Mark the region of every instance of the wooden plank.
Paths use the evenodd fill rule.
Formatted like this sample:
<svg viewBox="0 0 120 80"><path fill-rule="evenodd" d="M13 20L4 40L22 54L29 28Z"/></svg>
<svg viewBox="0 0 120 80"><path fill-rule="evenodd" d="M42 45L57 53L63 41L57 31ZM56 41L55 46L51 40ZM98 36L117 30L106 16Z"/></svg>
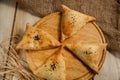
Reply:
<svg viewBox="0 0 120 80"><path fill-rule="evenodd" d="M0 0L0 42L1 42L6 39L10 37L12 28L13 27L13 23L14 17L15 7L16 3L10 0Z"/></svg>
<svg viewBox="0 0 120 80"><path fill-rule="evenodd" d="M103 66L100 72L95 78L95 80L119 80L120 78L118 74L119 73L120 75L120 57L116 57L110 53L108 51L107 57ZM8 15L9 12L9 15L13 14L11 12L15 13L14 12L13 10L9 10L9 6L8 5L4 5L5 9L4 7L3 9L3 4L0 3L0 12L1 10L0 17L0 41L4 40L3 37L5 38L6 36L6 38L10 36L11 32L9 32L11 29L11 25L13 24L12 20L13 21L12 17L14 16L9 16ZM14 28L14 33L13 33L14 35L18 34L23 35L23 34L25 27L26 23L29 22L32 24L34 24L34 22L36 22L39 18L32 15L27 12L24 11L20 9L17 10L17 15ZM4 18L5 12L7 15L6 14L7 19L3 20L5 17ZM116 53L116 56L120 55L118 54L120 53ZM8 1L9 3L9 0L5 0L6 2ZM7 33L4 31L8 31L6 32L10 34L5 34ZM3 26L6 28L1 28ZM1 77L0 80L2 79ZM2 17L1 15L2 13ZM2 6L2 9L1 7ZM4 9L6 10L3 10ZM8 20L9 19L11 20ZM2 35L3 34L5 35ZM113 70L114 69L116 70Z"/></svg>
<svg viewBox="0 0 120 80"><path fill-rule="evenodd" d="M120 73L119 69L120 71L120 58L117 59L114 55L111 54L113 53L107 52L106 59L105 58L105 63L104 63L102 68L101 69L99 74L95 76L94 80L119 80L120 78L119 74L117 73ZM119 68L118 65L117 64L119 64ZM117 61L117 62L116 63L116 61Z"/></svg>
<svg viewBox="0 0 120 80"><path fill-rule="evenodd" d="M27 22L28 23L33 24L39 20L40 18L29 13L23 10L19 7L19 3L18 6L16 13L15 23L13 31L13 35L11 36L19 36L17 35L22 36L23 36L24 31L26 27ZM24 60L25 58L24 53L22 56L20 53L20 57L21 55ZM18 77L17 79L14 75L13 80L18 80ZM13 39L12 41L14 41Z"/></svg>
<svg viewBox="0 0 120 80"><path fill-rule="evenodd" d="M20 8L18 3L18 7L16 16L15 27L14 25L13 35L19 35L17 34L22 35L23 35L24 31L26 27L27 22L28 23L33 24L39 20L41 18L36 16L35 16L21 9Z"/></svg>
<svg viewBox="0 0 120 80"><path fill-rule="evenodd" d="M0 0L0 43L2 43L2 41L7 40L8 41L6 45L6 46L9 45L10 38L13 25L15 10L16 2L12 0ZM3 58L1 57L3 56L0 56L0 61L2 61L6 63L5 61L7 61ZM2 78L5 78L0 76L0 80L4 79ZM0 54L1 55L1 52Z"/></svg>
<svg viewBox="0 0 120 80"><path fill-rule="evenodd" d="M120 74L120 53L116 52L114 52L114 54L116 58L116 63L118 71L118 74ZM118 75L118 80L120 80L120 75Z"/></svg>
<svg viewBox="0 0 120 80"><path fill-rule="evenodd" d="M103 66L100 72L95 78L94 80L119 80L118 77L117 69L115 68L115 73L114 70L112 68L111 64L115 67L117 67L116 64L116 57L115 57L109 53L108 52L107 57ZM27 22L29 22L33 24L35 23L33 22L36 22L39 18L32 15L20 9L18 9L17 14L15 25L14 31L14 35L21 34L19 35L23 35L24 30ZM109 68L108 66L109 64Z"/></svg>

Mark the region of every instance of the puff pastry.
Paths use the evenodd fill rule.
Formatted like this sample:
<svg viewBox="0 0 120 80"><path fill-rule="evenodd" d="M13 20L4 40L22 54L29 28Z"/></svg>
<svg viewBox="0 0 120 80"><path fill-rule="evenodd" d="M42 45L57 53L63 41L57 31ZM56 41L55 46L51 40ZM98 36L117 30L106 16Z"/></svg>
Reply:
<svg viewBox="0 0 120 80"><path fill-rule="evenodd" d="M74 54L82 61L93 70L96 72L98 72L98 65L97 65L99 57L99 54L103 54L102 53L106 46L106 44L98 43L79 43L75 44L66 44L66 46L69 50L73 52L73 54Z"/></svg>
<svg viewBox="0 0 120 80"><path fill-rule="evenodd" d="M63 10L61 24L62 41L67 38L71 37L73 34L77 33L78 30L83 26L89 22L92 21L96 20L94 17L83 14L77 11L71 9L64 5L62 5Z"/></svg>
<svg viewBox="0 0 120 80"><path fill-rule="evenodd" d="M35 70L35 74L39 75L37 76L46 80L66 80L65 75L66 77L65 72L65 64L63 56L62 57L61 49L60 49L54 53L45 63L46 64L44 64L40 67L39 68L36 72Z"/></svg>
<svg viewBox="0 0 120 80"><path fill-rule="evenodd" d="M21 41L17 46L16 48L19 49L25 49L26 53L26 60L32 72L42 80L80 80L82 79L87 80L91 78L94 74L95 73L92 73L90 69L91 69L97 73L98 73L99 70L104 60L105 51L106 46L103 35L100 34L102 34L98 27L98 30L93 23L94 22L90 23L90 21L91 21L97 20L94 17L86 15L71 9L63 5L63 9L62 16L59 12L51 14L38 21L36 25L33 26L29 24L27 24L25 33ZM59 44L59 40L64 41L60 43ZM67 48L61 48L65 46ZM61 23L61 27L60 25L59 23ZM62 18L62 19L59 18L63 17ZM85 26L84 27L84 28L81 27ZM85 32L89 31L88 32L88 33Z"/></svg>
<svg viewBox="0 0 120 80"><path fill-rule="evenodd" d="M33 26L28 23L26 27L26 30L22 39L18 45L17 45L16 49L22 49L37 50L41 50L53 48L61 45L60 44L54 37L53 37L49 34L43 30L35 27L31 27Z"/></svg>

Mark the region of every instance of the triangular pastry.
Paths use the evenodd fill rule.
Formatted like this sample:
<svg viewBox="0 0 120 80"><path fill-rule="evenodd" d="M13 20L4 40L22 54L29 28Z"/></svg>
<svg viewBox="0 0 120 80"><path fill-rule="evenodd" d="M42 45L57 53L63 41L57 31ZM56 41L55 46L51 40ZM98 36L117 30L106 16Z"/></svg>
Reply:
<svg viewBox="0 0 120 80"><path fill-rule="evenodd" d="M73 54L74 54L82 61L93 70L96 72L98 72L98 63L97 65L99 58L99 54L102 54L103 50L106 48L106 44L98 43L79 43L75 44L66 44L66 46L69 50L73 52Z"/></svg>
<svg viewBox="0 0 120 80"><path fill-rule="evenodd" d="M46 64L44 64L35 71L34 74L37 74L37 76L46 80L66 80L65 75L66 77L65 72L65 64L64 59L62 55L61 50L59 50L55 52L45 63Z"/></svg>
<svg viewBox="0 0 120 80"><path fill-rule="evenodd" d="M35 27L32 27L32 25L28 24L27 23L26 30L22 39L18 45L17 45L16 49L23 49L36 50L40 50L53 48L59 46L60 46L60 44L56 39L46 32L45 31Z"/></svg>
<svg viewBox="0 0 120 80"><path fill-rule="evenodd" d="M94 17L86 15L77 11L71 9L64 5L62 5L63 10L61 24L62 37L62 41L65 39L70 37L76 33L77 33L78 30L86 24L91 21L97 20L94 18Z"/></svg>
<svg viewBox="0 0 120 80"><path fill-rule="evenodd" d="M37 69L46 62L46 60L58 50L58 48L53 48L55 49L41 50L25 50L25 54L26 60L30 68L33 72L37 70L35 69Z"/></svg>

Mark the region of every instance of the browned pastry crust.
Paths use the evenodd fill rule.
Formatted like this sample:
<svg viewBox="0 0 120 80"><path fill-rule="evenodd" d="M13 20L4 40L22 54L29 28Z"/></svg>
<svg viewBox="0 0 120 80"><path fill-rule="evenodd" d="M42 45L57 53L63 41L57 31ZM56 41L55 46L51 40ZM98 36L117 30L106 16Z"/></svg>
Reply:
<svg viewBox="0 0 120 80"><path fill-rule="evenodd" d="M49 34L43 30L35 27L33 27L29 24L27 24L25 34L24 32L23 38L17 46L16 49L20 49L35 50L41 50L54 48L60 46L60 43L53 37Z"/></svg>
<svg viewBox="0 0 120 80"><path fill-rule="evenodd" d="M26 59L29 66L33 73L34 73L40 77L41 77L39 73L39 69L42 69L39 67L43 67L43 65L48 63L51 56L57 51L62 54L59 55L63 56L62 58L64 59L65 65L65 74L66 80L88 80L96 74L90 69L92 69L97 72L101 67L102 63L103 64L105 57L105 49L106 48L102 47L102 50L99 52L97 56L99 55L99 58L98 58L95 56L95 61L96 59L97 58L97 63L96 61L95 63L95 67L96 65L98 66L94 68L89 66L84 65L87 64L87 63L84 64L84 61L80 60L78 56L74 55L71 49L67 50L64 46L67 44L87 43L94 43L105 44L105 40L103 35L100 29L93 22L89 22L95 20L95 18L91 17L90 21L89 18L82 27L76 31L76 29L71 29L74 30L70 32L70 36L72 32L72 35L72 36L68 38L64 37L65 40L61 43L62 47L63 47L61 51L59 52L58 48L51 49L47 50L36 50L38 51L32 50L27 50L25 54L26 54ZM61 20L60 22L61 14L58 12L54 13L53 13L43 18L34 25L35 28L39 28L39 29L43 30L48 33L57 40L60 41L61 35L60 36L61 32L60 30L61 26L60 27ZM62 35L64 31L65 32L66 31L62 30ZM75 34L74 36L73 34L74 32ZM80 51L78 50L77 50L78 52ZM94 65L94 60L93 63ZM88 21L89 23L87 23ZM84 21L83 22L84 24ZM69 28L68 29L69 31ZM104 51L103 49L104 48Z"/></svg>
<svg viewBox="0 0 120 80"><path fill-rule="evenodd" d="M63 11L61 23L62 38L62 41L66 39L67 38L71 37L73 35L78 32L78 30L86 24L91 21L95 21L96 19L94 17L86 15L77 11L71 9L64 5L62 5Z"/></svg>

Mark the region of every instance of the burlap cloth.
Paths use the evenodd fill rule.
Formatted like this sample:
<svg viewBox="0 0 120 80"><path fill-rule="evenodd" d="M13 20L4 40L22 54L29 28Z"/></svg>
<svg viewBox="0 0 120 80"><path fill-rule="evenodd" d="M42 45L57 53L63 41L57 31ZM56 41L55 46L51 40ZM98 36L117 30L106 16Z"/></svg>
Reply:
<svg viewBox="0 0 120 80"><path fill-rule="evenodd" d="M97 21L96 21L97 23L100 27L104 33L106 40L108 44L108 50L112 51L116 51L120 52L120 0L18 0L18 5L30 12L37 16L43 17L44 16L45 16L50 13L57 11L61 11L61 4L64 4L71 8L86 14L96 17Z"/></svg>

